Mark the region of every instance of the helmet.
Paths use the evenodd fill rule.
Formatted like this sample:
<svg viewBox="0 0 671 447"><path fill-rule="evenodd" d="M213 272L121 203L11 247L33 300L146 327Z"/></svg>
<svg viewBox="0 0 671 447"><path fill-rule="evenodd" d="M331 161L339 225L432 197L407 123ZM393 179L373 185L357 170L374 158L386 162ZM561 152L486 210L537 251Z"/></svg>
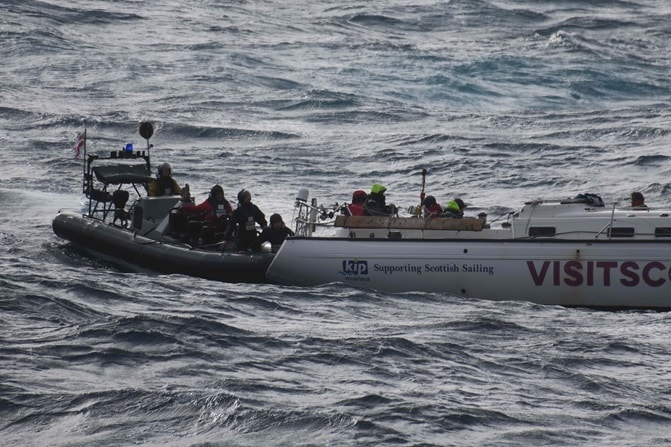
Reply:
<svg viewBox="0 0 671 447"><path fill-rule="evenodd" d="M223 187L217 184L211 188L210 195L211 198L215 198L218 193L224 194L224 190Z"/></svg>
<svg viewBox="0 0 671 447"><path fill-rule="evenodd" d="M160 177L163 171L167 170L167 174L168 176L171 175L171 166L170 164L166 162L167 163L163 163L157 167L157 176Z"/></svg>
<svg viewBox="0 0 671 447"><path fill-rule="evenodd" d="M240 202L244 202L244 198L247 197L251 200L251 194L248 190L244 189L242 189L238 194L238 201Z"/></svg>
<svg viewBox="0 0 671 447"><path fill-rule="evenodd" d="M428 207L436 204L437 202L434 196L430 195L427 195L424 200L423 205Z"/></svg>
<svg viewBox="0 0 671 447"><path fill-rule="evenodd" d="M270 224L273 224L277 222L283 222L282 218L280 214L274 213L276 214L271 215L270 218Z"/></svg>
<svg viewBox="0 0 671 447"><path fill-rule="evenodd" d="M371 191L371 193L379 193L381 194L385 192L387 188L380 184L373 184Z"/></svg>

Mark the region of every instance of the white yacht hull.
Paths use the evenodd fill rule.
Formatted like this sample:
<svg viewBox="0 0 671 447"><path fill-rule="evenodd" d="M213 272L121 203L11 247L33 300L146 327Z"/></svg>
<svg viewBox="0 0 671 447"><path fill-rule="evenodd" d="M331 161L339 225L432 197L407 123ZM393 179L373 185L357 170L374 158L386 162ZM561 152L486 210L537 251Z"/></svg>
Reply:
<svg viewBox="0 0 671 447"><path fill-rule="evenodd" d="M298 237L287 239L268 269L267 276L270 281L282 284L308 286L337 282L391 292L417 291L447 293L460 296L496 300L523 300L541 304L606 308L671 308L671 241L647 240L540 240L520 239L498 240L456 239L383 239Z"/></svg>

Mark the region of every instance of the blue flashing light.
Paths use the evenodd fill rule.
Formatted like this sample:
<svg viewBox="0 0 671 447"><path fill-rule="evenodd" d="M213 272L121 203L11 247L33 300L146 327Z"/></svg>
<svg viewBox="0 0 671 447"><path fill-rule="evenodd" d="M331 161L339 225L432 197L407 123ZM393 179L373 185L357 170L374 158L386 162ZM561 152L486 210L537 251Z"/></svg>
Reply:
<svg viewBox="0 0 671 447"><path fill-rule="evenodd" d="M127 143L125 147L126 152L131 153L133 152L133 144L131 143Z"/></svg>

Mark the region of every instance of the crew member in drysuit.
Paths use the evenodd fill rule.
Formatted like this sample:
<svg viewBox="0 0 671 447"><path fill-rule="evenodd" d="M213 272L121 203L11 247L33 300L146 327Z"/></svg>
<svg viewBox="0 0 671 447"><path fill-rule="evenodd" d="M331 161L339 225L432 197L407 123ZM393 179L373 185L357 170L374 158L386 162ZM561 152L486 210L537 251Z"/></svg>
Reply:
<svg viewBox="0 0 671 447"><path fill-rule="evenodd" d="M147 188L149 197L176 195L181 194L181 189L175 180L171 176L171 167L169 163L164 163L158 166L157 171L156 179L151 179L148 184Z"/></svg>
<svg viewBox="0 0 671 447"><path fill-rule="evenodd" d="M256 222L264 229L268 226L264 213L255 205L251 201L251 193L247 190L243 189L238 194L239 205L234 211L227 230L222 248L226 246L233 238L235 232L237 238L236 251L241 252L249 251L258 247L257 241L258 235L256 228Z"/></svg>
<svg viewBox="0 0 671 447"><path fill-rule="evenodd" d="M456 217L458 218L463 217L464 214L463 211L466 207L462 199L456 198L448 202L443 214L447 217Z"/></svg>
<svg viewBox="0 0 671 447"><path fill-rule="evenodd" d="M639 192L632 192L631 195L631 206L633 209L646 210L648 209L648 207L645 203L645 200L643 194Z"/></svg>
<svg viewBox="0 0 671 447"><path fill-rule="evenodd" d="M423 205L425 209L425 213L426 217L439 217L443 210L441 206L437 202L434 196L428 194L423 201Z"/></svg>
<svg viewBox="0 0 671 447"><path fill-rule="evenodd" d="M363 190L358 190L353 192L352 197L352 202L344 208L344 214L351 216L360 216L364 215L364 205L368 196Z"/></svg>
<svg viewBox="0 0 671 447"><path fill-rule="evenodd" d="M199 204L183 203L181 209L186 215L192 217L196 216L202 219L202 226L199 233L203 244L211 244L222 238L233 213L232 207L225 197L223 186L216 185L211 188L208 198ZM195 232L194 227L190 230Z"/></svg>
<svg viewBox="0 0 671 447"><path fill-rule="evenodd" d="M272 251L276 252L279 247L288 236L292 236L294 235L293 231L286 227L280 214L276 213L270 216L270 225L263 230L259 238L258 243L259 247L264 242L270 242L272 247Z"/></svg>
<svg viewBox="0 0 671 447"><path fill-rule="evenodd" d="M389 216L396 213L396 207L392 204L386 206L386 198L384 194L387 188L379 184L374 184L372 187L371 192L368 196L364 204L364 215L371 216Z"/></svg>

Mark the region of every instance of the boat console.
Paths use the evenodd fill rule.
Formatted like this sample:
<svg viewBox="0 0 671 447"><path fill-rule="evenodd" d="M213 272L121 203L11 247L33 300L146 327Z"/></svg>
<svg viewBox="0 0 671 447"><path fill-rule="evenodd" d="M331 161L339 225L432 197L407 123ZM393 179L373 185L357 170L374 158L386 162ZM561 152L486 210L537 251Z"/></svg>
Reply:
<svg viewBox="0 0 671 447"><path fill-rule="evenodd" d="M157 230L160 234L158 238L168 231L169 222L168 218L170 211L178 205L180 200L180 196L162 196L160 197L140 197L135 203L131 211L131 215L132 229L143 235L151 237L150 233Z"/></svg>

